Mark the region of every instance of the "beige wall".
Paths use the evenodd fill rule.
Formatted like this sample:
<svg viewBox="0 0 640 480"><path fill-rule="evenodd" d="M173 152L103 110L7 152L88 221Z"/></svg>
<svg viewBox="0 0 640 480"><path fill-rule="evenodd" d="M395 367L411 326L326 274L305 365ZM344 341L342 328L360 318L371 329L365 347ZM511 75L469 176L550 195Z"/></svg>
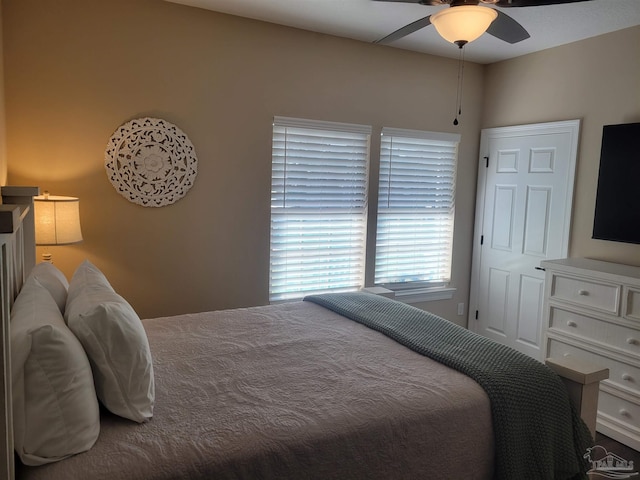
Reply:
<svg viewBox="0 0 640 480"><path fill-rule="evenodd" d="M573 257L588 257L640 266L640 245L604 241L591 239L603 125L634 122L640 122L640 26L609 34L488 66L485 81L485 100L482 128L570 119L582 119L578 156L569 255Z"/></svg>
<svg viewBox="0 0 640 480"><path fill-rule="evenodd" d="M6 185L7 176L6 140L5 102L4 99L4 64L0 56L0 185ZM0 52L3 52L3 46L2 39L3 35L2 22L2 0L0 0Z"/></svg>
<svg viewBox="0 0 640 480"><path fill-rule="evenodd" d="M458 175L453 284L458 290L453 300L428 303L430 310L465 325L467 318L455 315L457 302L467 303L484 67L470 63L466 66L463 121L459 127L453 127L457 61L287 28L153 0L3 0L9 183L38 185L54 194L80 196L84 244L51 248L55 262L69 276L85 256L102 268L114 285L144 317L263 304L268 302L269 221L271 117L278 115L373 125L372 172L377 173L379 133L382 126L462 133ZM179 126L194 143L199 160L197 182L185 198L170 206L157 209L140 207L122 198L109 183L104 171L104 151L109 137L122 123L143 116L161 117Z"/></svg>

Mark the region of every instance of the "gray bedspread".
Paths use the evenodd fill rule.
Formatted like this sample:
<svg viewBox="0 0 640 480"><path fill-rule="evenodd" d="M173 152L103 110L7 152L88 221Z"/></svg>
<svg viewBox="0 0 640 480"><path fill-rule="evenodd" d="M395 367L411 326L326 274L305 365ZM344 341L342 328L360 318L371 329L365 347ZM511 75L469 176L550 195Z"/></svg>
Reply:
<svg viewBox="0 0 640 480"><path fill-rule="evenodd" d="M90 451L48 466L19 469L19 478L28 480L293 479L491 479L493 470L494 442L489 399L483 389L467 376L415 352L380 333L310 302L288 304L143 320L152 352L156 382L156 404L152 421L139 425L104 412L99 440Z"/></svg>
<svg viewBox="0 0 640 480"><path fill-rule="evenodd" d="M593 442L588 429L571 404L565 386L557 375L543 364L510 348L480 336L432 314L386 298L364 293L346 293L312 296L305 298L383 333L415 351L464 373L478 382L486 390L491 402L496 446L495 478L501 480L519 479L536 480L558 480L586 478L587 463L582 457Z"/></svg>

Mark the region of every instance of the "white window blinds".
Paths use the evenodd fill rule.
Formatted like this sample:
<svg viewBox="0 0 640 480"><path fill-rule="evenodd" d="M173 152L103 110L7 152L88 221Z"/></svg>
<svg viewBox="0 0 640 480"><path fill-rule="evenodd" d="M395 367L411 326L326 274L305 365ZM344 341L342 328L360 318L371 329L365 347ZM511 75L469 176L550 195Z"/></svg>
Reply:
<svg viewBox="0 0 640 480"><path fill-rule="evenodd" d="M460 135L383 128L381 140L380 172L375 269L375 284L399 287L420 284L445 284L450 280L454 214L454 200L457 148L460 139Z"/></svg>
<svg viewBox="0 0 640 480"><path fill-rule="evenodd" d="M276 117L273 126L271 211L270 288L270 300L275 301L299 298L312 293L357 290L363 286L364 278L368 164L371 127L356 125L313 121Z"/></svg>

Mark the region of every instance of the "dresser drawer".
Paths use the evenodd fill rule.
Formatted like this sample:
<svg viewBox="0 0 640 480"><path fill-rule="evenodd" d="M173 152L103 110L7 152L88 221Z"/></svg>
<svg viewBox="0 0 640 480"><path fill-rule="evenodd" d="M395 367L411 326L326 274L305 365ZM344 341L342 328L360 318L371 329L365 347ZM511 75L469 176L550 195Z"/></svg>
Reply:
<svg viewBox="0 0 640 480"><path fill-rule="evenodd" d="M621 286L613 284L601 283L559 274L553 274L552 285L551 298L570 302L588 308L618 315L620 302Z"/></svg>
<svg viewBox="0 0 640 480"><path fill-rule="evenodd" d="M638 325L640 328L640 290L633 288L625 287L625 303L623 311L623 316L628 319L638 321Z"/></svg>
<svg viewBox="0 0 640 480"><path fill-rule="evenodd" d="M629 428L634 430L636 434L640 434L640 405L633 403L604 391L600 391L598 399L598 413L606 415L622 423L626 424Z"/></svg>
<svg viewBox="0 0 640 480"><path fill-rule="evenodd" d="M640 355L640 331L632 328L603 321L599 319L566 310L562 308L553 306L550 310L550 314L549 327L573 336L579 336L594 341L605 344L617 350L621 350L633 354Z"/></svg>
<svg viewBox="0 0 640 480"><path fill-rule="evenodd" d="M621 362L581 348L570 345L554 339L550 339L548 347L548 356L552 358L561 358L570 357L585 361L609 369L609 379L604 381L608 383L613 383L620 387L640 393L640 362Z"/></svg>

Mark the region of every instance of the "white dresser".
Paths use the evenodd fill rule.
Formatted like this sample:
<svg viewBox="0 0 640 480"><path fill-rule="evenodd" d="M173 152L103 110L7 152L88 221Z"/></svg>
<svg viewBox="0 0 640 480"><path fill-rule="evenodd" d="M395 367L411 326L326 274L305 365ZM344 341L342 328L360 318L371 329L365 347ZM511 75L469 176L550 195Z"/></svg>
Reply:
<svg viewBox="0 0 640 480"><path fill-rule="evenodd" d="M544 314L546 333L546 356L553 358L571 358L596 364L609 369L609 379L601 381L598 404L597 431L640 451L640 267L636 267L580 258L558 260L544 261L540 264L546 271Z"/></svg>

